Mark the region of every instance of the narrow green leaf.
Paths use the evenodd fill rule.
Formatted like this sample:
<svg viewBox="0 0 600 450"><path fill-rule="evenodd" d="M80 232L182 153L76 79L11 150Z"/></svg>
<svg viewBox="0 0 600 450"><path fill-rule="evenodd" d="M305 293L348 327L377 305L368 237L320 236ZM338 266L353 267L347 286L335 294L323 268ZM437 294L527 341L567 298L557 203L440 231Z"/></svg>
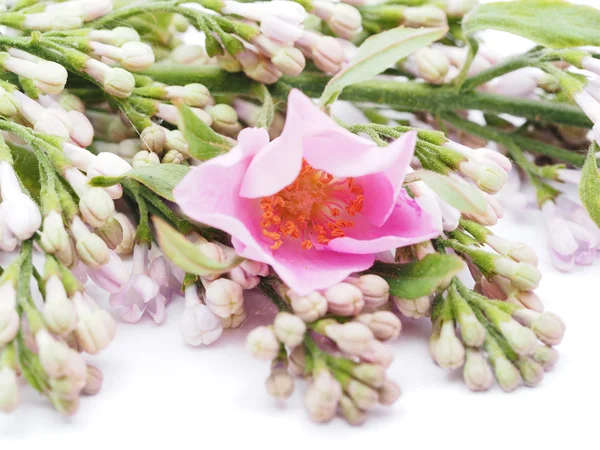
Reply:
<svg viewBox="0 0 600 450"><path fill-rule="evenodd" d="M466 213L485 213L487 209L487 203L480 190L474 186L469 184L460 182L449 177L431 171L423 170L418 170L411 175L411 177L417 178L423 181L444 201L460 211Z"/></svg>
<svg viewBox="0 0 600 450"><path fill-rule="evenodd" d="M244 259L236 255L232 256L229 260L222 262L215 261L200 251L199 247L190 241L160 218L154 216L153 221L156 230L158 242L161 249L165 256L174 264L188 273L202 276L214 273L223 273L228 271L240 264Z"/></svg>
<svg viewBox="0 0 600 450"><path fill-rule="evenodd" d="M333 102L344 88L350 85L370 79L396 64L399 60L443 37L447 32L448 28L407 28L399 27L372 36L365 40L348 66L331 79L320 98L320 104L325 105Z"/></svg>
<svg viewBox="0 0 600 450"><path fill-rule="evenodd" d="M172 192L174 187L178 184L189 171L190 167L177 164L158 164L136 168L118 177L111 177L101 176L95 177L90 180L89 184L96 187L108 187L117 184L126 179L134 179L147 187L158 195L170 201L175 201Z"/></svg>
<svg viewBox="0 0 600 450"><path fill-rule="evenodd" d="M183 134L189 146L189 153L195 158L201 160L207 160L229 151L235 145L235 141L216 132L202 121L187 105L182 104L179 108L183 121Z"/></svg>
<svg viewBox="0 0 600 450"><path fill-rule="evenodd" d="M598 150L598 146L594 144L590 147L589 152L582 170L582 175L579 187L579 194L583 204L587 210L592 220L600 227L600 176L598 169L596 157L596 153Z"/></svg>
<svg viewBox="0 0 600 450"><path fill-rule="evenodd" d="M428 254L423 260L405 264L393 264L378 262L367 272L380 275L390 284L390 294L403 299L412 300L433 294L448 286L454 276L458 274L464 267L463 262L457 255L435 254Z"/></svg>
<svg viewBox="0 0 600 450"><path fill-rule="evenodd" d="M256 92L262 102L262 106L259 113L256 126L259 127L268 129L271 125L273 121L275 107L271 96L269 91L266 86L262 84L256 87Z"/></svg>
<svg viewBox="0 0 600 450"><path fill-rule="evenodd" d="M463 30L467 36L479 30L492 29L508 32L531 40L546 47L557 48L568 48L582 46L600 46L600 11L592 7L573 4L563 0L522 0L513 2L499 2L483 4L472 10L463 20Z"/></svg>

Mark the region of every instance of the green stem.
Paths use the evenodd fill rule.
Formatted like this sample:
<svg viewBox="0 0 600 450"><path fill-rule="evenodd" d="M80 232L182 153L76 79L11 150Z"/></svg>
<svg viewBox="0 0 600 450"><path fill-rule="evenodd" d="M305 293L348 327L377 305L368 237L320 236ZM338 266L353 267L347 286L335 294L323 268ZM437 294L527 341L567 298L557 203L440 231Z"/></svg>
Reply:
<svg viewBox="0 0 600 450"><path fill-rule="evenodd" d="M291 307L279 293L277 290L269 280L265 278L266 279L262 279L257 288L271 300L280 311L291 311Z"/></svg>
<svg viewBox="0 0 600 450"><path fill-rule="evenodd" d="M392 81L376 79L355 84L346 88L341 94L340 99L349 101L382 104L408 111L427 111L438 112L450 110L479 110L489 113L503 113L525 118L550 121L575 126L590 128L592 124L588 118L578 107L551 102L501 96L496 94L477 92L458 92L454 86L433 86L421 83ZM212 94L232 94L251 95L255 83L242 74L231 74L214 67L202 67L173 64L156 64L144 73L156 80L171 85L181 85L191 83L201 83L208 87ZM314 73L304 73L294 77L283 76L280 81L270 87L272 96L278 100L285 100L291 88L298 88L310 97L319 97L330 78L324 74Z"/></svg>

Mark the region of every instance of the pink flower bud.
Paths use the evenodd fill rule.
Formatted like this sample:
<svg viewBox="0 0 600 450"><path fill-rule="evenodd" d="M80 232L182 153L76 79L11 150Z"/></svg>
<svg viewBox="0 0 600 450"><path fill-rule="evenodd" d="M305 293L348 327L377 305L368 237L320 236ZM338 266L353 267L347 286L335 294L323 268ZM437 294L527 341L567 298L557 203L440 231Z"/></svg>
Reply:
<svg viewBox="0 0 600 450"><path fill-rule="evenodd" d="M304 346L295 346L289 354L288 362L290 371L293 375L298 376L303 376L305 371L305 367L306 351Z"/></svg>
<svg viewBox="0 0 600 450"><path fill-rule="evenodd" d="M383 381L383 386L379 390L379 401L382 405L391 406L397 401L401 394L401 390L399 386L392 380L387 379Z"/></svg>
<svg viewBox="0 0 600 450"><path fill-rule="evenodd" d="M349 424L356 426L360 425L364 423L367 417L366 412L360 409L351 398L343 394L339 403L339 408L341 413Z"/></svg>
<svg viewBox="0 0 600 450"><path fill-rule="evenodd" d="M325 331L326 336L333 340L338 346L340 350L351 355L359 355L368 349L370 343L375 339L372 331L364 324L357 322L348 322L344 324L333 324L326 326Z"/></svg>
<svg viewBox="0 0 600 450"><path fill-rule="evenodd" d="M378 388L382 386L385 378L385 368L381 365L364 363L358 365L353 368L351 373L353 377L373 387Z"/></svg>
<svg viewBox="0 0 600 450"><path fill-rule="evenodd" d="M360 409L367 411L374 409L379 401L379 397L376 390L356 380L350 380L345 389L349 396Z"/></svg>
<svg viewBox="0 0 600 450"><path fill-rule="evenodd" d="M306 61L301 51L293 47L286 47L288 48L283 48L276 52L271 58L271 60L275 67L280 70L283 74L293 76L299 75L304 69Z"/></svg>
<svg viewBox="0 0 600 450"><path fill-rule="evenodd" d="M272 328L264 326L260 326L252 330L248 335L246 341L246 348L253 357L265 360L272 360L276 358L280 349L280 344Z"/></svg>
<svg viewBox="0 0 600 450"><path fill-rule="evenodd" d="M376 340L372 340L367 346L365 350L360 353L361 360L374 364L379 364L386 368L390 366L394 358L394 354L391 348L380 341Z"/></svg>
<svg viewBox="0 0 600 450"><path fill-rule="evenodd" d="M312 48L312 57L316 66L325 72L330 74L334 74L340 71L342 67L342 64L346 62L346 57L342 45L334 37L325 36L320 38Z"/></svg>
<svg viewBox="0 0 600 450"><path fill-rule="evenodd" d="M349 278L347 281L353 284L361 290L366 307L371 308L378 308L388 302L389 298L389 285L385 279L377 275L371 274L359 276L359 278Z"/></svg>
<svg viewBox="0 0 600 450"><path fill-rule="evenodd" d="M450 66L450 62L447 56L441 50L434 48L426 47L419 50L412 55L412 60L416 66L416 74L429 83L443 83L448 73Z"/></svg>
<svg viewBox="0 0 600 450"><path fill-rule="evenodd" d="M399 336L402 326L398 317L391 312L387 311L378 311L371 314L361 314L356 317L356 320L368 326L373 333L376 339L384 341L394 339Z"/></svg>
<svg viewBox="0 0 600 450"><path fill-rule="evenodd" d="M541 341L550 346L558 345L562 340L566 327L561 318L555 314L550 312L546 312L540 313L525 309L519 309L513 313L513 317L518 321L524 325L531 328L536 335Z"/></svg>
<svg viewBox="0 0 600 450"><path fill-rule="evenodd" d="M85 385L82 390L81 393L85 395L95 395L99 393L101 389L103 381L103 375L101 370L91 365L87 365L87 374L86 381Z"/></svg>
<svg viewBox="0 0 600 450"><path fill-rule="evenodd" d="M307 323L313 322L325 315L327 311L328 303L325 297L318 292L314 292L305 296L301 296L290 290L286 293L291 301L291 305L294 313Z"/></svg>
<svg viewBox="0 0 600 450"><path fill-rule="evenodd" d="M332 419L335 414L337 405L342 396L342 388L338 381L334 379L330 372L326 370L321 370L313 379L306 392L304 400L305 406L312 420L318 423L326 422Z"/></svg>
<svg viewBox="0 0 600 450"><path fill-rule="evenodd" d="M361 290L355 286L349 283L340 283L328 289L324 294L328 304L328 310L335 315L348 316L353 316L359 314L362 310L365 304Z"/></svg>
<svg viewBox="0 0 600 450"><path fill-rule="evenodd" d="M285 312L279 312L275 318L273 325L274 332L280 342L289 347L292 348L302 343L306 330L306 326L303 320L298 316Z"/></svg>
<svg viewBox="0 0 600 450"><path fill-rule="evenodd" d="M266 380L266 389L269 395L278 400L284 400L290 397L294 390L294 380L285 369L274 369Z"/></svg>
<svg viewBox="0 0 600 450"><path fill-rule="evenodd" d="M17 382L16 372L12 369L8 367L0 368L0 411L7 413L14 411L18 407L20 400L19 388Z"/></svg>
<svg viewBox="0 0 600 450"><path fill-rule="evenodd" d="M71 332L75 327L77 319L73 305L68 297L62 282L58 276L54 275L49 277L45 285L46 295L43 310L43 317L50 330L54 333L60 335L65 335Z"/></svg>
<svg viewBox="0 0 600 450"><path fill-rule="evenodd" d="M466 361L463 370L463 377L468 387L473 391L483 391L487 390L492 386L494 379L493 373L483 353L474 349L468 348L466 354Z"/></svg>
<svg viewBox="0 0 600 450"><path fill-rule="evenodd" d="M78 322L75 330L75 334L79 345L82 350L90 354L96 354L107 347L114 338L116 329L115 321L108 312L99 308L91 298L87 294L76 293L73 299L78 318Z"/></svg>
<svg viewBox="0 0 600 450"><path fill-rule="evenodd" d="M136 230L134 225L127 215L118 212L113 215L121 225L123 233L123 237L120 244L115 249L116 253L122 255L127 255L131 253L133 249L135 238Z"/></svg>
<svg viewBox="0 0 600 450"><path fill-rule="evenodd" d="M209 283L206 288L205 298L206 304L214 314L222 318L226 318L239 312L243 307L243 289L239 284L231 280L224 278L220 278Z"/></svg>
<svg viewBox="0 0 600 450"><path fill-rule="evenodd" d="M261 20L260 30L262 34L269 38L284 44L290 44L295 42L301 37L303 30L301 27L294 26L279 18L274 16L267 16Z"/></svg>
<svg viewBox="0 0 600 450"><path fill-rule="evenodd" d="M36 343L39 349L39 354L40 362L46 373L52 378L70 377L77 378L81 378L81 375L85 376L86 370L85 362L82 356L62 342L58 341L48 333L45 329L42 329L35 334Z"/></svg>
<svg viewBox="0 0 600 450"><path fill-rule="evenodd" d="M534 352L531 356L534 360L543 366L545 371L549 371L553 369L559 359L559 355L557 351L550 347L545 345L540 344L536 348Z"/></svg>

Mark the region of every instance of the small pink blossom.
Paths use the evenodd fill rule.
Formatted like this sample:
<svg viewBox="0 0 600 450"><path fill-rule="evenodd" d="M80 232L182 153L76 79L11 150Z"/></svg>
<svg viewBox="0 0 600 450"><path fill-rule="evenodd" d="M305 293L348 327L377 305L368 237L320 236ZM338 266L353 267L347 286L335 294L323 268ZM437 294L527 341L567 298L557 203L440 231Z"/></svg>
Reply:
<svg viewBox="0 0 600 450"><path fill-rule="evenodd" d="M439 235L440 231L431 218L403 189L403 181L414 152L416 134L411 132L382 149L368 140L350 133L321 111L298 90L292 90L289 97L286 125L281 136L271 142L265 129L246 129L240 133L238 143L231 151L194 168L174 190L176 201L185 213L194 220L218 228L231 234L234 248L241 256L271 265L281 278L298 294L307 294L342 281L352 273L367 269L372 265L378 252L421 242Z"/></svg>

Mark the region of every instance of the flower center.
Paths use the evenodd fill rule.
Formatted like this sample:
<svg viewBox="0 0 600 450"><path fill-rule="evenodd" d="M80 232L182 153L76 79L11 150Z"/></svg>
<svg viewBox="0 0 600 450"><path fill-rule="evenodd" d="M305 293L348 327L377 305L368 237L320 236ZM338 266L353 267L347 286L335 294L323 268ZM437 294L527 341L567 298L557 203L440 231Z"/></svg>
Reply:
<svg viewBox="0 0 600 450"><path fill-rule="evenodd" d="M326 244L332 239L346 236L344 229L355 225L351 218L361 211L364 198L363 189L355 184L354 178L335 178L329 173L315 169L303 160L303 165L299 175L294 182L274 195L262 198L260 202L262 213L261 227L264 236L272 242L271 249L276 250L282 246L285 238L301 239L301 248L307 250L312 248L315 242L319 244Z"/></svg>

